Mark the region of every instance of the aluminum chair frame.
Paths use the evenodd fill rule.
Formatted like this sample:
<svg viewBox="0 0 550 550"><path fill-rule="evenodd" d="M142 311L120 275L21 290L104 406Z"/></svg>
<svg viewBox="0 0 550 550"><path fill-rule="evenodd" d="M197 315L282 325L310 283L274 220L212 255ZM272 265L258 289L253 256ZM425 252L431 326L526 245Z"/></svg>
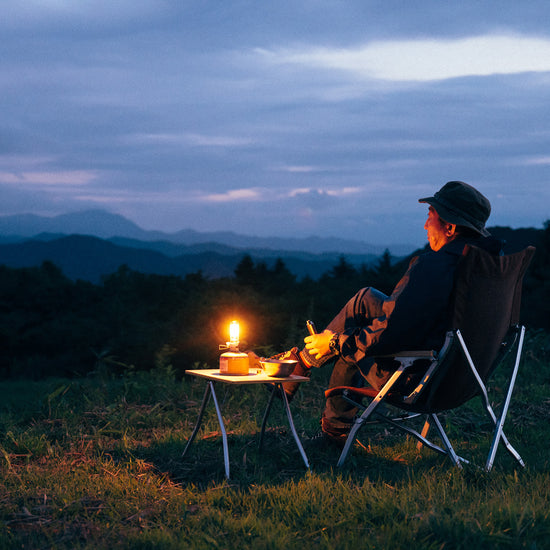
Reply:
<svg viewBox="0 0 550 550"><path fill-rule="evenodd" d="M482 399L484 408L494 427L492 442L485 466L486 472L492 469L501 440L509 452L523 468L525 464L519 453L510 443L503 430L520 364L526 327L517 325L511 328L507 339L506 354L512 352L515 343L515 356L503 404L502 403L498 417L490 403L488 391L475 366L461 332L457 329L447 333L446 341L441 351L437 355L432 351L403 352L391 356L401 364L380 391L375 395L367 407L350 396L356 393L372 394L374 392L351 388L344 389L342 397L352 404L365 410L356 419L338 461L338 467L342 467L362 426L368 423L383 422L411 435L419 441L419 446L425 446L438 453L448 456L457 467L462 468L463 463L469 464L471 462L456 453L444 429L437 413L433 412L428 413L408 412L404 415L393 417L386 416L378 410L386 403L399 407L395 394L391 394L391 389L400 378L418 359L430 359L431 363L421 381L410 394L402 397L402 403L408 407L404 411L414 411L414 404L445 360L449 349L458 343L479 388L479 394ZM425 415L424 426L421 433L406 425L406 421ZM427 438L428 431L433 425L436 429L443 446L438 445ZM376 420L370 421L374 415Z"/></svg>

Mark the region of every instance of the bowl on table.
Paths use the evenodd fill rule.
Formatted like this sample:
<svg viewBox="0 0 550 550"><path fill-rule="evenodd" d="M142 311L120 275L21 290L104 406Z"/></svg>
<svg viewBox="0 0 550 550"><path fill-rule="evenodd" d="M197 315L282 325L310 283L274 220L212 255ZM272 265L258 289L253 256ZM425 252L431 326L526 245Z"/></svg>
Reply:
<svg viewBox="0 0 550 550"><path fill-rule="evenodd" d="M264 372L265 372L267 376L274 377L279 377L281 378L290 376L294 370L296 365L298 361L294 360L286 359L262 359L260 363Z"/></svg>

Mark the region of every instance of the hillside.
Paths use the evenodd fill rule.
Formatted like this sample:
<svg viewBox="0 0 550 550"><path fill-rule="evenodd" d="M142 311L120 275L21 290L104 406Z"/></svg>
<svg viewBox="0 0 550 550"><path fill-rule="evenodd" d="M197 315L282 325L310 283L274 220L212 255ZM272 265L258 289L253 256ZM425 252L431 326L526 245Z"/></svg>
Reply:
<svg viewBox="0 0 550 550"><path fill-rule="evenodd" d="M190 229L185 229L172 233L145 230L122 216L101 210L87 210L87 211L72 213L49 217L26 214L6 216L0 216L0 242L14 242L34 237L42 233L65 235L77 234L94 236L106 239L115 237L146 242L158 241L180 245L190 246L208 243L215 243L232 248L243 249L265 250L306 251L313 254L321 254L327 252L344 254L381 255L387 247L393 255L400 256L408 254L414 249L414 245L405 243L392 245L367 243L360 240L351 240L328 237L309 236L296 238L264 237L237 234L232 232L200 232Z"/></svg>
<svg viewBox="0 0 550 550"><path fill-rule="evenodd" d="M208 278L219 278L233 275L235 268L247 253L261 259L269 266L281 257L290 271L299 277L309 276L315 278L332 267L337 263L339 255L335 253L318 255L280 251L250 251L234 249L215 244L211 246L197 245L189 247L163 242L150 243L120 239L106 240L96 237L79 235L63 236L42 236L20 242L0 245L0 264L14 268L38 266L45 261L50 261L59 267L65 275L74 280L80 279L98 283L102 276L115 272L122 264L136 271L161 275L175 275L182 276L200 271ZM346 259L351 262L370 264L378 257L373 255L356 255ZM115 242L125 242L126 246Z"/></svg>
<svg viewBox="0 0 550 550"><path fill-rule="evenodd" d="M385 249L364 244L354 249L352 241L340 242L333 239L307 239L288 240L258 239L230 234L215 234L221 240L205 240L211 235L186 232L170 235L144 231L124 218L99 211L92 211L79 222L74 216L67 215L49 219L35 216L12 217L10 229L6 225L6 218L0 220L0 264L13 268L38 266L45 261L53 262L71 279L99 282L103 276L115 272L122 264L142 273L183 276L201 271L208 279L232 276L236 267L246 254L270 267L281 258L288 269L299 278L308 277L315 279L335 266L343 256L354 267L375 265ZM527 228L494 227L489 230L499 238L506 241L509 252L531 245L539 246L544 230ZM29 237L13 234L16 230L23 234L46 227L52 231L37 233ZM392 255L392 261L405 264L412 251L401 256ZM64 234L63 229L70 228L88 233ZM302 251L306 248L318 249L316 253ZM104 236L93 235L93 231ZM252 246L262 243L266 246ZM282 248L274 247L278 243Z"/></svg>

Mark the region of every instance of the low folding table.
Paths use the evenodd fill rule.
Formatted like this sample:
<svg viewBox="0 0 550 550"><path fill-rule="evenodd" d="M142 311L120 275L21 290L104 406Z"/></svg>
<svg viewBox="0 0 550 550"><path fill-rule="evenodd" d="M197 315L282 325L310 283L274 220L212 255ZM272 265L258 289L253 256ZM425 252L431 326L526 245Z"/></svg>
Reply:
<svg viewBox="0 0 550 550"><path fill-rule="evenodd" d="M199 370L187 370L186 374L206 379L208 381L198 416L196 424L181 456L184 457L195 438L199 430L205 410L211 395L214 403L222 437L226 479L229 479L230 475L229 457L227 436L220 406L215 391L215 383L219 382L231 385L258 384L270 384L274 386L274 391L272 391L265 410L262 423L259 445L261 451L265 429L275 394L278 393L282 396L282 400L293 436L306 468L309 468L308 460L295 428L287 397L282 385L286 382L308 382L309 378L296 375L282 378L276 377L269 377L265 373L250 369L249 375L233 375L221 374L218 369L201 369Z"/></svg>

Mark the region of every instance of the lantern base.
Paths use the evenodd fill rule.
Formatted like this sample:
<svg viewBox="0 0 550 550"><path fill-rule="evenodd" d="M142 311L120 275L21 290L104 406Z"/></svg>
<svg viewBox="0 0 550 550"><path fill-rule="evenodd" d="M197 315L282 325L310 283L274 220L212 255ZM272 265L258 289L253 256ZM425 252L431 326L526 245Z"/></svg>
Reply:
<svg viewBox="0 0 550 550"><path fill-rule="evenodd" d="M243 376L249 374L249 359L247 353L235 352L226 352L220 356L219 366L220 364L220 373L226 375L234 375Z"/></svg>

